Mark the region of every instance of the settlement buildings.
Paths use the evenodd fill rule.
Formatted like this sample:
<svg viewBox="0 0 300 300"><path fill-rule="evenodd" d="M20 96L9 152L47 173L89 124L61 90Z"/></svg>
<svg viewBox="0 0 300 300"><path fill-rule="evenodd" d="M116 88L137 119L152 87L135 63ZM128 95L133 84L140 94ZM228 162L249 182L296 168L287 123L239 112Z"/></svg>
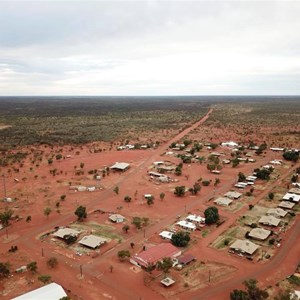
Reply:
<svg viewBox="0 0 300 300"><path fill-rule="evenodd" d="M131 257L130 262L135 265L138 266L146 268L149 266L155 265L158 261L162 260L165 257L175 258L181 255L181 250L177 249L176 247L169 243L164 243L152 247L142 252Z"/></svg>

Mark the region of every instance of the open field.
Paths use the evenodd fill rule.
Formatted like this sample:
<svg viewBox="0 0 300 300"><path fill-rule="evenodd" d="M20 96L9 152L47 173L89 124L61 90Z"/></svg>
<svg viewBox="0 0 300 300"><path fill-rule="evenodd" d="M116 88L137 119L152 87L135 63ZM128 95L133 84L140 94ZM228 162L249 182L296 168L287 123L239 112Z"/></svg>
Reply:
<svg viewBox="0 0 300 300"><path fill-rule="evenodd" d="M229 299L230 291L241 286L241 282L247 278L258 278L262 287L272 286L293 272L299 261L299 203L277 228L273 229L280 244L269 245L269 240L257 243L261 247L250 261L243 256L228 252L228 248L234 240L244 238L252 223L257 223L260 216L264 215L269 208L275 208L291 186L291 180L300 164L284 160L281 165L276 165L268 180L257 179L254 185L241 189L234 187L240 172L250 176L255 168L260 168L274 159L282 159L282 153L269 151L269 145L281 146L271 137L269 141L267 133L276 128L275 115L283 112L280 105L272 105L272 113L266 114L265 127L261 124L255 129L260 137L253 137L253 141L265 141L268 146L259 156L248 146L242 126L244 119L249 126L251 117L244 107L255 109L256 103L238 103L235 121L230 124L227 120L220 128L216 119L231 112L233 102L212 103L213 109L208 110L208 104L191 99L185 109L178 99L169 111L170 99L161 105L157 102L140 105L137 100L128 106L118 100L112 119L124 118L120 122L124 135L121 139L113 138L108 142L99 139L92 143L76 145L74 141L66 145L53 145L59 140L51 139L51 144L20 145L1 153L1 173L0 196L4 201L0 201L0 211L12 209L14 214L9 226L0 231L0 262L10 262L13 277L0 279L0 295L5 300L42 285L37 278L41 275L51 275L52 280L62 285L73 300L116 299L179 299ZM167 274L177 282L167 289L161 285L162 272L155 270L152 277L143 269L133 267L128 260L120 261L117 254L121 250L127 250L133 255L142 251L145 246L170 242L157 235L163 230L180 231L177 221L185 219L189 213L204 216L204 211L210 206L215 206L213 201L229 191L238 191L243 195L229 206L217 206L220 216L220 223L211 225L205 225L190 233L191 240L188 246L179 248L185 254L192 254L196 260L179 270L172 268ZM131 134L130 143L137 142L142 131L142 140L161 141L157 146L145 149L115 150ZM70 245L52 235L59 227L67 227L81 231L78 240ZM95 249L85 247L77 243L81 238L90 234L108 239L106 243ZM149 172L157 171L156 163L162 161L166 170L167 182L160 182L151 177ZM85 113L80 110L81 101L77 101L74 110L74 122L93 114L94 109L87 104ZM232 155L233 149L219 145L231 137L245 148ZM38 267L37 272L14 273L15 269L36 260ZM287 135L293 148L299 147L299 136L297 132L282 132L277 128L283 138ZM213 152L218 152L219 158L220 173L212 173L207 166L212 160ZM47 114L47 106L39 103L39 111L34 130L38 130L40 122ZM116 162L126 162L130 164L128 171L120 172L108 169ZM87 218L78 222L74 212L81 205L87 208ZM254 161L242 160L234 167L231 163L223 165L222 160L232 160L236 157L244 158L247 154ZM57 127L62 126L68 105L62 102L63 109L57 117ZM112 213L122 214L126 219L121 223L113 223L108 219ZM187 190L184 196L179 197L174 194L176 186L184 186ZM170 144L182 143L188 139L192 142L187 146L171 149ZM51 257L57 258L58 265L51 269L46 262ZM198 182L201 190L194 195L189 189ZM142 219L141 228L136 227L132 222L136 216ZM295 103L291 120L295 120L299 103ZM3 124L7 124L9 114L16 116L12 105ZM49 119L53 118L56 104L49 108ZM201 145L185 162L186 156L192 152L188 149ZM181 174L177 174L172 170L182 162ZM95 110L111 111L103 103ZM148 203L144 194L153 195L153 203ZM269 107L265 102L256 108L263 111ZM216 143L216 149L211 149L207 143L212 141ZM66 131L75 123L71 123L60 129ZM165 112L169 116L167 120L159 120ZM16 252L7 251L13 246L19 246ZM154 119L149 123L137 120L150 118ZM29 109L23 118L31 118ZM131 115L136 125L130 127ZM269 192L274 192L274 199L269 199ZM183 116L178 126L175 119ZM12 141L7 137L5 147ZM91 191L77 187L90 187ZM124 201L127 195L132 201ZM128 225L128 231L124 230L124 225ZM263 112L257 122L263 119ZM21 120L21 113L15 120Z"/></svg>

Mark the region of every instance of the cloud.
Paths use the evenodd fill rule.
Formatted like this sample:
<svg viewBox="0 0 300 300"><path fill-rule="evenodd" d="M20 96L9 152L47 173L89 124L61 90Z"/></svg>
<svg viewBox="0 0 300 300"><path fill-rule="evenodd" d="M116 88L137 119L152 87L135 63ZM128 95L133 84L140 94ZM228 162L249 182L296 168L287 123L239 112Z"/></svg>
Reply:
<svg viewBox="0 0 300 300"><path fill-rule="evenodd" d="M297 34L300 30L300 21L297 14L300 7L300 2L278 2L166 1L35 1L2 2L0 4L1 29L0 34L0 95L22 94L69 95L75 94L86 95L122 95L224 94L299 94L300 52L300 38Z"/></svg>

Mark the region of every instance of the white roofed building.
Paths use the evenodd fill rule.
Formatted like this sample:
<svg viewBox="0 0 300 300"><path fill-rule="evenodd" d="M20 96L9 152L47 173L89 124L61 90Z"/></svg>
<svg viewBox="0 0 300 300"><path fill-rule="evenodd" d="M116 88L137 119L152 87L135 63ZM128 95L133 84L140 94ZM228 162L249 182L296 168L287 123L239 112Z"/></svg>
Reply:
<svg viewBox="0 0 300 300"><path fill-rule="evenodd" d="M285 209L279 208L270 208L267 212L266 214L268 215L272 215L272 216L281 218L286 216L287 215L287 211L283 210Z"/></svg>
<svg viewBox="0 0 300 300"><path fill-rule="evenodd" d="M261 228L253 228L249 233L249 237L250 237L254 239L261 240L265 240L270 236L271 232L271 231Z"/></svg>
<svg viewBox="0 0 300 300"><path fill-rule="evenodd" d="M196 229L196 225L193 223L186 221L183 220L178 222L175 224L186 230L188 230L195 231Z"/></svg>
<svg viewBox="0 0 300 300"><path fill-rule="evenodd" d="M85 236L79 241L79 245L80 244L87 247L95 249L96 248L105 243L107 240L106 238L100 237L93 235L88 235L90 236Z"/></svg>
<svg viewBox="0 0 300 300"><path fill-rule="evenodd" d="M230 247L232 249L236 251L241 253L245 253L251 255L255 253L255 252L259 247L259 246L252 242L247 240L241 240L237 239Z"/></svg>
<svg viewBox="0 0 300 300"><path fill-rule="evenodd" d="M174 233L172 232L166 231L162 231L159 235L160 237L167 240L171 240Z"/></svg>
<svg viewBox="0 0 300 300"><path fill-rule="evenodd" d="M122 162L116 162L115 164L110 167L110 169L114 170L123 171L127 170L129 168L130 164Z"/></svg>
<svg viewBox="0 0 300 300"><path fill-rule="evenodd" d="M192 215L188 215L186 218L186 220L191 222L198 223L205 223L205 218L204 218L200 216L191 214Z"/></svg>
<svg viewBox="0 0 300 300"><path fill-rule="evenodd" d="M295 194L291 193L286 193L283 197L282 199L284 200L296 202L298 203L300 199L300 195Z"/></svg>
<svg viewBox="0 0 300 300"><path fill-rule="evenodd" d="M230 199L226 197L221 197L217 198L215 201L214 199L214 203L218 204L216 205L225 206L229 206L233 201Z"/></svg>
<svg viewBox="0 0 300 300"><path fill-rule="evenodd" d="M59 284L55 283L50 283L50 284L43 286L32 291L19 296L12 299L10 300L58 300L64 297L68 297L64 290Z"/></svg>
<svg viewBox="0 0 300 300"><path fill-rule="evenodd" d="M271 215L267 215L269 216L263 216L259 219L259 223L269 226L277 227L279 224L281 220Z"/></svg>

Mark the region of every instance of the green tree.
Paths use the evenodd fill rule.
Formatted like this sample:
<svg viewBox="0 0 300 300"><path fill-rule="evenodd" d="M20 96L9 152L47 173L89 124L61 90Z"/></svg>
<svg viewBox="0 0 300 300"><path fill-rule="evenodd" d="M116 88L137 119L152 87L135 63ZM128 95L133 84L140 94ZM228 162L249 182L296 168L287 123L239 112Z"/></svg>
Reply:
<svg viewBox="0 0 300 300"><path fill-rule="evenodd" d="M216 186L220 183L220 179L219 178L215 178L214 186Z"/></svg>
<svg viewBox="0 0 300 300"><path fill-rule="evenodd" d="M158 261L157 265L157 269L163 271L165 276L166 276L166 275L169 271L173 265L173 262L171 258L170 257L166 257L164 258L160 261Z"/></svg>
<svg viewBox="0 0 300 300"><path fill-rule="evenodd" d="M175 189L174 194L180 197L184 196L186 188L184 187L186 186L176 186Z"/></svg>
<svg viewBox="0 0 300 300"><path fill-rule="evenodd" d="M234 168L238 166L239 165L239 161L238 158L234 158L232 161L232 167Z"/></svg>
<svg viewBox="0 0 300 300"><path fill-rule="evenodd" d="M139 217L133 217L132 224L136 226L135 227L138 229L141 229L142 225L142 219Z"/></svg>
<svg viewBox="0 0 300 300"><path fill-rule="evenodd" d="M57 154L56 156L56 160L60 160L62 158L62 154Z"/></svg>
<svg viewBox="0 0 300 300"><path fill-rule="evenodd" d="M121 262L122 261L123 261L131 256L129 250L120 250L122 251L118 251L118 256Z"/></svg>
<svg viewBox="0 0 300 300"><path fill-rule="evenodd" d="M47 261L47 265L51 268L55 268L58 264L58 261L56 257L50 257Z"/></svg>
<svg viewBox="0 0 300 300"><path fill-rule="evenodd" d="M82 162L80 164L80 168L83 169L85 164Z"/></svg>
<svg viewBox="0 0 300 300"><path fill-rule="evenodd" d="M119 187L117 186L112 190L118 195L119 193Z"/></svg>
<svg viewBox="0 0 300 300"><path fill-rule="evenodd" d="M270 175L272 171L272 169L269 169L264 168L256 170L255 170L257 178L264 180L268 180L270 179Z"/></svg>
<svg viewBox="0 0 300 300"><path fill-rule="evenodd" d="M283 157L287 160L290 161L297 162L299 158L299 152L297 152L293 150L291 151L287 151L283 153Z"/></svg>
<svg viewBox="0 0 300 300"><path fill-rule="evenodd" d="M230 294L230 299L233 300L249 300L249 298L247 292L246 292L242 290L235 290L237 289L233 290Z"/></svg>
<svg viewBox="0 0 300 300"><path fill-rule="evenodd" d="M52 211L50 207L46 207L44 210L44 214L47 218L47 220L49 216Z"/></svg>
<svg viewBox="0 0 300 300"><path fill-rule="evenodd" d="M127 195L127 196L124 197L124 201L129 203L130 201L131 203L132 198L131 197Z"/></svg>
<svg viewBox="0 0 300 300"><path fill-rule="evenodd" d="M9 276L10 272L10 264L8 262L4 263L0 262L0 279L3 278L5 278Z"/></svg>
<svg viewBox="0 0 300 300"><path fill-rule="evenodd" d="M26 217L26 221L27 223L31 221L32 217L30 215Z"/></svg>
<svg viewBox="0 0 300 300"><path fill-rule="evenodd" d="M295 293L290 289L287 289L283 291L281 290L280 290L277 296L275 296L274 300L297 300L299 299Z"/></svg>
<svg viewBox="0 0 300 300"><path fill-rule="evenodd" d="M191 194L195 195L198 194L198 193L201 189L201 187L199 183L197 181L193 186L193 187L188 190L192 193Z"/></svg>
<svg viewBox="0 0 300 300"><path fill-rule="evenodd" d="M35 273L37 270L37 262L34 261L27 264L27 269L33 273Z"/></svg>
<svg viewBox="0 0 300 300"><path fill-rule="evenodd" d="M41 275L38 277L38 281L39 280L43 283L45 284L50 282L51 280L51 276L49 275Z"/></svg>
<svg viewBox="0 0 300 300"><path fill-rule="evenodd" d="M77 207L77 208L74 213L78 218L78 221L82 221L83 219L87 217L86 207L82 206L81 206Z"/></svg>
<svg viewBox="0 0 300 300"><path fill-rule="evenodd" d="M238 174L238 182L244 182L246 179L246 177L244 173L240 172Z"/></svg>
<svg viewBox="0 0 300 300"><path fill-rule="evenodd" d="M163 201L165 197L165 193L163 192L161 192L160 195L160 200Z"/></svg>
<svg viewBox="0 0 300 300"><path fill-rule="evenodd" d="M64 201L66 197L66 195L61 195L60 198L60 200Z"/></svg>
<svg viewBox="0 0 300 300"><path fill-rule="evenodd" d="M122 227L122 230L126 233L128 233L128 231L130 228L130 226L126 224Z"/></svg>
<svg viewBox="0 0 300 300"><path fill-rule="evenodd" d="M211 206L212 207L208 207L204 212L205 219L205 223L209 225L212 224L216 223L219 219L220 218L219 215L217 207Z"/></svg>
<svg viewBox="0 0 300 300"><path fill-rule="evenodd" d="M271 192L268 194L268 198L271 200L275 199L274 198L274 194L275 193Z"/></svg>
<svg viewBox="0 0 300 300"><path fill-rule="evenodd" d="M149 206L153 204L154 203L153 199L154 201L154 197L152 196L147 198L147 203Z"/></svg>
<svg viewBox="0 0 300 300"><path fill-rule="evenodd" d="M257 287L257 280L253 279L250 279L243 282L245 286L250 300L261 300L266 299L268 298L268 294L266 291L262 290Z"/></svg>
<svg viewBox="0 0 300 300"><path fill-rule="evenodd" d="M12 209L8 209L6 207L4 211L0 213L0 220L3 226L3 227L7 227L9 225L9 221L10 221L12 217L14 212L13 211Z"/></svg>
<svg viewBox="0 0 300 300"><path fill-rule="evenodd" d="M179 176L182 175L182 167L178 166L176 166L175 171L175 175Z"/></svg>
<svg viewBox="0 0 300 300"><path fill-rule="evenodd" d="M185 247L188 243L190 240L190 236L189 232L182 231L178 231L172 235L171 241L174 246L183 247Z"/></svg>

